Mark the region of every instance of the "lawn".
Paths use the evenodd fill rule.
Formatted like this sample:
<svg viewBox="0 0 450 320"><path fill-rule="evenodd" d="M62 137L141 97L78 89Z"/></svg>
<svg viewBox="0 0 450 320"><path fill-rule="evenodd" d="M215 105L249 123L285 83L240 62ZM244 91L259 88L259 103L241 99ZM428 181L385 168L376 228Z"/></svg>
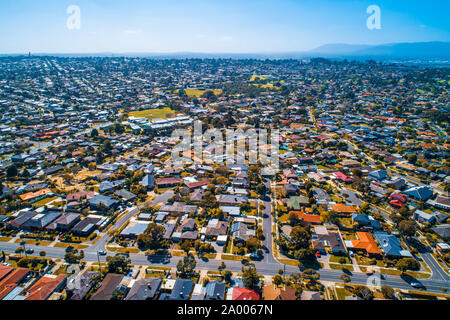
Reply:
<svg viewBox="0 0 450 320"><path fill-rule="evenodd" d="M130 112L129 115L140 118L154 119L159 118L171 118L175 116L176 112L170 108L166 107L165 108L151 109Z"/></svg>
<svg viewBox="0 0 450 320"><path fill-rule="evenodd" d="M47 198L41 200L34 203L33 202L33 206L38 208L42 207L55 200L59 199L59 197L55 197L57 196L53 197Z"/></svg>
<svg viewBox="0 0 450 320"><path fill-rule="evenodd" d="M245 259L245 257L236 255L224 254L222 254L221 257L222 260L235 260L239 261Z"/></svg>
<svg viewBox="0 0 450 320"><path fill-rule="evenodd" d="M346 256L342 256L330 255L330 262L341 263L340 260L340 259L344 258L345 260L344 264L350 264L352 263L348 257Z"/></svg>
<svg viewBox="0 0 450 320"><path fill-rule="evenodd" d="M209 89L197 88L194 88L190 89L185 89L186 94L190 97L196 97L198 98L202 96L206 91L213 91L216 96L221 94L222 92L222 90L216 89Z"/></svg>
<svg viewBox="0 0 450 320"><path fill-rule="evenodd" d="M340 264L330 263L329 265L331 269L340 270L347 269L345 270L354 271L353 266L349 265L344 265Z"/></svg>
<svg viewBox="0 0 450 320"><path fill-rule="evenodd" d="M267 79L266 77L259 75L252 75L250 79L250 82L252 82L256 80L256 78L260 78L258 79L263 80Z"/></svg>

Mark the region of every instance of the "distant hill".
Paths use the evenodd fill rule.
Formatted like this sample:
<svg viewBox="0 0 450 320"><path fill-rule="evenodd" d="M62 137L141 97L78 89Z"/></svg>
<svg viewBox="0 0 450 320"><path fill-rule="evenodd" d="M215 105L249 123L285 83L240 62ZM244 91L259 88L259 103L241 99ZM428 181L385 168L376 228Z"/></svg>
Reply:
<svg viewBox="0 0 450 320"><path fill-rule="evenodd" d="M96 53L74 53L70 54L44 53L32 53L33 56L85 57L89 56L106 57L146 57L158 59L214 58L237 59L301 59L318 57L331 58L347 58L359 60L373 59L378 60L405 60L409 59L426 60L444 60L448 62L450 59L450 42L418 42L414 43L398 43L378 45L352 44L328 44L309 51L297 52L273 52L251 53L213 53L191 52L161 53L150 53L146 52L136 53L114 53L110 52ZM11 54L0 54L0 56L15 56Z"/></svg>
<svg viewBox="0 0 450 320"><path fill-rule="evenodd" d="M322 46L310 51L309 54L314 55L323 55L331 57L342 56L356 57L360 56L373 57L408 58L450 58L450 42L418 42L416 43L399 43L379 45L360 45L338 44L331 44Z"/></svg>

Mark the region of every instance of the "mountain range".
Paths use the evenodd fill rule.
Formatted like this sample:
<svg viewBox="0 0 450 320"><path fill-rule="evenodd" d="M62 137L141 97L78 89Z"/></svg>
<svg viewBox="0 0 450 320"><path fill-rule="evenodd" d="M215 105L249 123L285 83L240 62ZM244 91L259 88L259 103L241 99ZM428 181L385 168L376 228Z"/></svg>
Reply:
<svg viewBox="0 0 450 320"><path fill-rule="evenodd" d="M332 58L346 58L358 60L366 59L385 60L406 60L410 59L425 60L443 60L448 62L450 59L450 42L436 42L422 42L398 43L375 45L353 44L330 44L324 45L309 51L295 52L275 52L253 53L212 53L190 52L164 53L147 53L143 52L115 53L110 52L94 53L75 53L69 54L47 53L32 53L33 56L50 56L73 57L100 56L98 57L137 57L168 58L214 58L237 59L304 59L317 57ZM5 54L0 56L6 56Z"/></svg>

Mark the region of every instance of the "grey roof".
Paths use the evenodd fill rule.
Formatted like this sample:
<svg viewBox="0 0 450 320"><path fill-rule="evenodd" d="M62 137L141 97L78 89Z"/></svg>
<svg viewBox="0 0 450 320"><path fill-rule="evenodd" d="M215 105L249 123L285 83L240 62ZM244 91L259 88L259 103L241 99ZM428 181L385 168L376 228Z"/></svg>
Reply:
<svg viewBox="0 0 450 320"><path fill-rule="evenodd" d="M387 171L383 169L382 170L378 170L370 172L368 175L370 177L376 179L376 180L381 181L387 178L388 178Z"/></svg>
<svg viewBox="0 0 450 320"><path fill-rule="evenodd" d="M194 285L193 281L189 279L177 279L172 290L172 292L167 300L188 300Z"/></svg>
<svg viewBox="0 0 450 320"><path fill-rule="evenodd" d="M117 191L113 194L125 200L126 201L128 201L136 198L136 195L124 189L122 189Z"/></svg>
<svg viewBox="0 0 450 320"><path fill-rule="evenodd" d="M87 271L82 274L78 275L74 280L73 282L69 280L67 283L67 289L73 291L73 294L70 300L82 300L86 295L91 288L92 288L91 279L96 276L99 275L99 272L89 271Z"/></svg>
<svg viewBox="0 0 450 320"><path fill-rule="evenodd" d="M402 257L412 257L411 253L408 251L402 248L401 244L397 238L396 237L385 232L374 232L374 234L382 249L385 254L389 256Z"/></svg>
<svg viewBox="0 0 450 320"><path fill-rule="evenodd" d="M119 201L107 196L101 195L97 195L95 196L89 200L89 202L91 205L100 206L100 204L102 204L106 206L108 208L114 205L119 202Z"/></svg>
<svg viewBox="0 0 450 320"><path fill-rule="evenodd" d="M51 212L36 215L30 219L21 226L24 228L33 228L42 229L60 216L61 216L62 212L58 211L49 211Z"/></svg>
<svg viewBox="0 0 450 320"><path fill-rule="evenodd" d="M147 187L154 187L155 182L154 181L154 176L152 175L148 175L144 176L140 183L140 185Z"/></svg>
<svg viewBox="0 0 450 320"><path fill-rule="evenodd" d="M209 282L206 286L206 295L205 300L224 300L225 292L226 288L226 284L218 281L213 281L215 282Z"/></svg>
<svg viewBox="0 0 450 320"><path fill-rule="evenodd" d="M124 300L144 300L153 299L157 293L160 287L161 283L161 278L150 278L146 279L140 279L135 282Z"/></svg>
<svg viewBox="0 0 450 320"><path fill-rule="evenodd" d="M423 201L427 200L432 197L433 193L429 187L421 186L423 187L414 187L404 191L404 193L418 200Z"/></svg>
<svg viewBox="0 0 450 320"><path fill-rule="evenodd" d="M144 223L137 223L134 225L130 225L125 228L120 234L123 236L138 236L144 233L148 226L148 224Z"/></svg>

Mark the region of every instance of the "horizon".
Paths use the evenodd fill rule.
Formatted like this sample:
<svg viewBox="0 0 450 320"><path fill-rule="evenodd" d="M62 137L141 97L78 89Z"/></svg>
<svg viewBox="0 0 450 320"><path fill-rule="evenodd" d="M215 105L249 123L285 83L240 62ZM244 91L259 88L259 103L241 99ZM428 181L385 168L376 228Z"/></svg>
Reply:
<svg viewBox="0 0 450 320"><path fill-rule="evenodd" d="M329 43L304 51L270 51L248 52L219 52L185 51L161 52L153 51L155 52L139 51L135 52L131 51L127 52L107 51L101 52L26 52L0 53L0 56L11 56L28 55L30 54L35 56L44 55L101 55L111 54L116 55L148 55L152 54L160 56L169 55L182 55L180 54L205 55L271 55L294 54L309 54L312 56L319 54L323 54L317 49L327 46L341 45L346 46L371 46L369 47L386 46L404 44L420 44L443 43L450 44L450 41L427 41L423 42L407 42L383 43L376 45L372 45L364 43L355 44L343 43Z"/></svg>
<svg viewBox="0 0 450 320"><path fill-rule="evenodd" d="M375 45L396 43L450 41L450 24L446 17L450 4L445 1L435 1L431 4L419 0L407 1L403 0L392 3L388 1L343 0L338 2L326 0L288 0L238 1L174 0L161 3L154 1L132 0L124 4L115 0L108 1L66 0L62 1L46 0L34 3L24 0L5 0L0 3L0 28L9 31L0 34L0 53L4 55L34 52L45 54L144 53L165 54L188 53L219 54L254 54L306 52L328 44ZM372 15L369 9L372 5L378 6L380 11L379 27L368 28L368 21Z"/></svg>

